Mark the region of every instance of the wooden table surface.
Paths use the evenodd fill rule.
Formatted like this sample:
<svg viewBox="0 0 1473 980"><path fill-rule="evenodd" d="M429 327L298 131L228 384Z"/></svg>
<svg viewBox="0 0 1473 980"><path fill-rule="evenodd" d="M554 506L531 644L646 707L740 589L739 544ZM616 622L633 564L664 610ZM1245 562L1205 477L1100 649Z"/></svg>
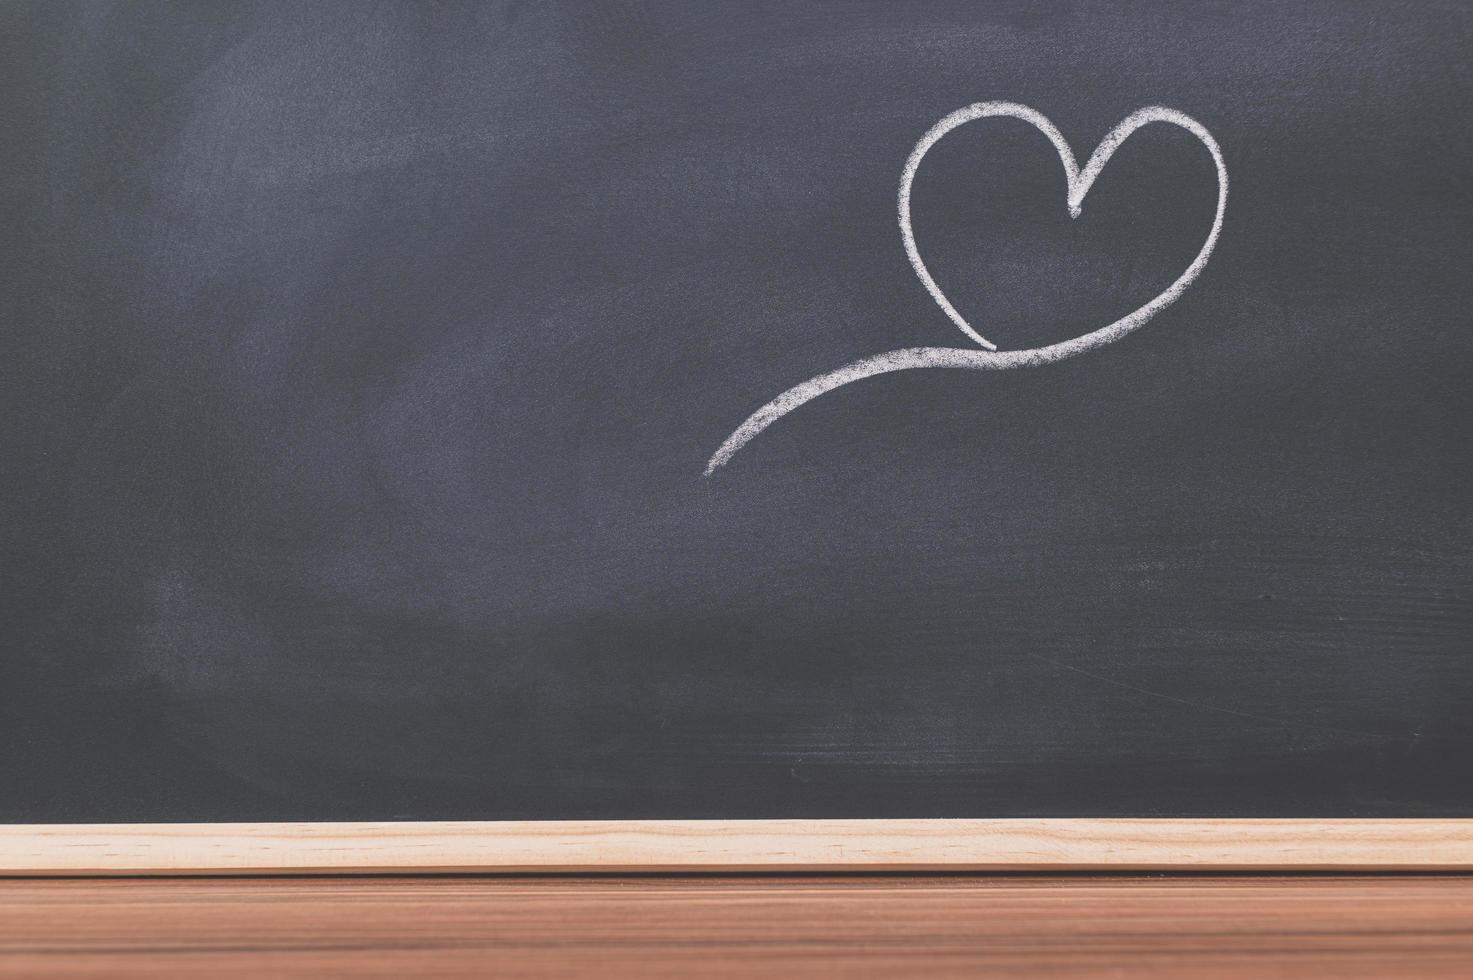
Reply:
<svg viewBox="0 0 1473 980"><path fill-rule="evenodd" d="M762 976L1034 976L1473 977L1473 877L934 877L693 877L474 877L0 880L0 974L8 976L486 976Z"/></svg>

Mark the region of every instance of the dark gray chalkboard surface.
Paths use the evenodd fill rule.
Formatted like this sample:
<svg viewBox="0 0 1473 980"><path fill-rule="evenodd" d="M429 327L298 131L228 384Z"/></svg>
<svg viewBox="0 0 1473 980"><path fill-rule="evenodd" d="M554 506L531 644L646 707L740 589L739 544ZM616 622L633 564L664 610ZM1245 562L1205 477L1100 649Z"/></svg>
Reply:
<svg viewBox="0 0 1473 980"><path fill-rule="evenodd" d="M692 817L1165 816L1473 816L1473 6L1462 3L993 3L4 3L0 34L0 819L14 822ZM1109 131L1142 107L1169 106L1216 140L1230 184L1220 235L1192 282L1130 334L1063 360L1002 371L915 367L839 386L778 419L707 476L711 456L751 413L790 388L874 354L938 346L985 358L916 275L896 215L902 171L926 131L956 109L1015 102L1051 120L1082 166ZM1003 351L1045 348L1119 322L1188 272L1213 226L1219 184L1209 143L1169 119L1150 122L1121 142L1072 219L1062 158L1041 128L1014 115L966 121L927 150L910 193L911 228L926 271L962 320Z"/></svg>

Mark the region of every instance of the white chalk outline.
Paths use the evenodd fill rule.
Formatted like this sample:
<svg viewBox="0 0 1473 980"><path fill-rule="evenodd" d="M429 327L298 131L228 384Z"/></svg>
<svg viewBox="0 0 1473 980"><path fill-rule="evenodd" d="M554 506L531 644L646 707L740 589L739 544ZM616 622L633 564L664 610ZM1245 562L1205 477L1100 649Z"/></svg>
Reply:
<svg viewBox="0 0 1473 980"><path fill-rule="evenodd" d="M704 472L709 476L766 427L808 401L851 382L886 373L916 368L954 368L976 370L1005 370L1053 363L1113 342L1141 326L1180 296L1205 267L1222 228L1228 192L1228 176L1220 148L1208 129L1183 112L1159 106L1144 107L1126 117L1101 140L1082 170L1062 134L1044 115L1029 107L1004 100L974 103L944 117L922 136L907 160L901 176L898 211L902 241L913 269L931 296L962 333L986 349L919 347L896 350L864 358L790 388L757 410L728 437L711 457ZM1065 341L1030 349L999 351L957 312L929 273L918 251L911 225L910 192L918 167L930 148L949 132L973 120L1001 116L1012 117L1030 123L1047 137L1058 152L1066 174L1068 210L1072 218L1080 215L1084 198L1113 153L1136 130L1152 122L1166 122L1187 130L1207 148L1215 164L1218 188L1217 206L1211 229L1197 256L1170 286L1136 310L1106 326Z"/></svg>

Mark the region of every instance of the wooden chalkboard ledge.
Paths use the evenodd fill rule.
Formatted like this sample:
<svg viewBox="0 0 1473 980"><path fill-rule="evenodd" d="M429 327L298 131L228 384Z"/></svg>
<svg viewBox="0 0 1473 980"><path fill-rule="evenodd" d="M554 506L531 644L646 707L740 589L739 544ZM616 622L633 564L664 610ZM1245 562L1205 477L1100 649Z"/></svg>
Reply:
<svg viewBox="0 0 1473 980"><path fill-rule="evenodd" d="M1473 820L1381 819L918 819L910 820L723 820L0 825L0 875L361 873L376 872L881 871L1236 870L1365 871L1473 869Z"/></svg>

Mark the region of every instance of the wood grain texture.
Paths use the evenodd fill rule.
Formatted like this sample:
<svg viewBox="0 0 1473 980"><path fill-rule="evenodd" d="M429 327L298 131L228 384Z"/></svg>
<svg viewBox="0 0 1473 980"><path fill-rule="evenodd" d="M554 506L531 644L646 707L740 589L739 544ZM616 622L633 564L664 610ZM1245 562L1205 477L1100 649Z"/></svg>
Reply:
<svg viewBox="0 0 1473 980"><path fill-rule="evenodd" d="M0 976L302 976L306 975L715 976L1217 976L1454 977L1473 973L1473 877L1376 878L807 878L465 879L463 878L14 880L0 883Z"/></svg>
<svg viewBox="0 0 1473 980"><path fill-rule="evenodd" d="M1031 820L616 821L450 822L95 825L0 825L0 872L15 874L370 872L381 871L546 871L1017 870L1449 870L1473 868L1473 820L1148 820L1037 819Z"/></svg>

